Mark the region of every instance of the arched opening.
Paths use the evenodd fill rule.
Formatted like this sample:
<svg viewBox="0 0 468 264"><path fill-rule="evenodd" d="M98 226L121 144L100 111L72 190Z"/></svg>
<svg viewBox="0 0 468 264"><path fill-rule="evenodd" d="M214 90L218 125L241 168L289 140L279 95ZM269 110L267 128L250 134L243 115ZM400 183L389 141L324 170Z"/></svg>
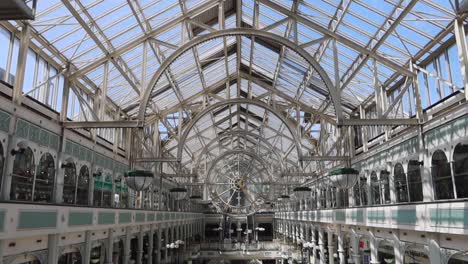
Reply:
<svg viewBox="0 0 468 264"><path fill-rule="evenodd" d="M55 163L53 158L51 154L46 153L42 155L39 164L38 169L36 173L36 178L34 183L33 196L33 200L39 202L51 202L53 196L55 173Z"/></svg>
<svg viewBox="0 0 468 264"><path fill-rule="evenodd" d="M395 190L396 202L399 203L407 202L409 201L408 186L406 176L402 164L398 163L397 163L394 168L394 176Z"/></svg>
<svg viewBox="0 0 468 264"><path fill-rule="evenodd" d="M424 245L417 245L415 244L410 246L405 250L404 259L403 263L407 263L410 264L414 263L423 264L428 264L430 263L429 258L424 249Z"/></svg>
<svg viewBox="0 0 468 264"><path fill-rule="evenodd" d="M359 238L358 245L358 250L360 257L361 261L362 261L365 263L370 263L371 257L370 246L370 242L368 238L363 236Z"/></svg>
<svg viewBox="0 0 468 264"><path fill-rule="evenodd" d="M409 198L409 202L423 201L422 181L421 178L421 171L420 166L421 168L420 162L416 160L410 160L408 164L407 175L408 182Z"/></svg>
<svg viewBox="0 0 468 264"><path fill-rule="evenodd" d="M124 260L124 242L120 239L116 242L114 242L113 246L113 250L112 263L119 264L123 264Z"/></svg>
<svg viewBox="0 0 468 264"><path fill-rule="evenodd" d="M28 147L21 149L16 153L13 166L12 181L11 185L10 198L11 200L30 201L32 200L34 177L35 168L34 159L34 155L32 150Z"/></svg>
<svg viewBox="0 0 468 264"><path fill-rule="evenodd" d="M451 173L450 165L447 158L445 154L442 150L438 150L433 153L432 159L432 175L435 199L437 200L446 199L453 199L454 197L453 183Z"/></svg>
<svg viewBox="0 0 468 264"><path fill-rule="evenodd" d="M111 207L113 202L112 192L113 188L113 184L112 175L108 173L104 176L103 177L102 173L98 173L95 178L94 181L94 202L93 202L95 206L107 207Z"/></svg>
<svg viewBox="0 0 468 264"><path fill-rule="evenodd" d="M381 194L380 189L381 191L379 180L376 172L374 170L371 174L370 182L371 190L371 201L373 205L376 205L381 204Z"/></svg>
<svg viewBox="0 0 468 264"><path fill-rule="evenodd" d="M76 251L67 253L61 255L58 261L58 264L81 264L82 262L82 260L81 255L79 251Z"/></svg>
<svg viewBox="0 0 468 264"><path fill-rule="evenodd" d="M391 203L390 194L390 190L389 177L390 173L388 171L384 170L382 170L380 174L380 180L382 191L382 195L383 203L385 204L387 204Z"/></svg>
<svg viewBox="0 0 468 264"><path fill-rule="evenodd" d="M468 254L466 253L457 253L450 257L448 264L468 264Z"/></svg>
<svg viewBox="0 0 468 264"><path fill-rule="evenodd" d="M129 190L127 185L126 185L125 181L121 175L118 175L115 181L115 188L114 199L115 207L122 208L127 208L128 206L128 194Z"/></svg>
<svg viewBox="0 0 468 264"><path fill-rule="evenodd" d="M76 190L77 184L76 169L75 165L72 160L69 160L61 166L64 167L64 177L63 198L63 202L67 204L75 204L76 200Z"/></svg>
<svg viewBox="0 0 468 264"><path fill-rule="evenodd" d="M91 249L90 259L90 263L96 264L97 263L104 263L104 253L101 246L99 245L100 246L96 246Z"/></svg>
<svg viewBox="0 0 468 264"><path fill-rule="evenodd" d="M88 205L89 201L88 196L89 198L89 192L90 176L88 168L85 164L80 169L77 182L77 187L76 204L83 205Z"/></svg>
<svg viewBox="0 0 468 264"><path fill-rule="evenodd" d="M379 243L378 252L378 261L381 263L395 263L395 259L394 248L393 244L389 241L388 240L384 240Z"/></svg>
<svg viewBox="0 0 468 264"><path fill-rule="evenodd" d="M149 254L152 253L148 251L149 249L149 235L147 234L146 233L143 237L143 247L142 260L142 264L151 264L148 262L149 258Z"/></svg>
<svg viewBox="0 0 468 264"><path fill-rule="evenodd" d="M367 180L365 176L361 176L358 180L359 181L358 185L359 183L360 197L359 195L360 201L360 205L365 206L363 205L368 205L369 201L368 200L368 189Z"/></svg>
<svg viewBox="0 0 468 264"><path fill-rule="evenodd" d="M468 145L463 144L459 144L454 148L453 161L454 161L453 166L453 170L454 176L457 195L457 198L464 198L468 197L468 188L465 187L468 186Z"/></svg>

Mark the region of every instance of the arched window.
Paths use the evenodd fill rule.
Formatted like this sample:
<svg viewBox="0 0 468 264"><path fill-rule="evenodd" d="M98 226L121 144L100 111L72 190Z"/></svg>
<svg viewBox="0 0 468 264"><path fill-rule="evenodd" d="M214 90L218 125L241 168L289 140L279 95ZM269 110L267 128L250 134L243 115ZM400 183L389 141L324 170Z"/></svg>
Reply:
<svg viewBox="0 0 468 264"><path fill-rule="evenodd" d="M323 208L327 208L326 197L326 192L327 192L326 188L321 188L320 191L320 195L319 193L320 199L320 207Z"/></svg>
<svg viewBox="0 0 468 264"><path fill-rule="evenodd" d="M375 171L374 170L371 174L371 183L370 181L371 189L371 198L372 204L381 204L381 197L379 180L377 175Z"/></svg>
<svg viewBox="0 0 468 264"><path fill-rule="evenodd" d="M88 167L84 165L84 166L81 167L78 177L77 189L76 204L83 205L88 205L89 190L90 178Z"/></svg>
<svg viewBox="0 0 468 264"><path fill-rule="evenodd" d="M383 199L383 203L385 204L389 204L391 201L390 196L390 192L389 177L390 173L389 172L384 170L385 171L381 171L380 180L382 191Z"/></svg>
<svg viewBox="0 0 468 264"><path fill-rule="evenodd" d="M368 205L368 188L367 181L364 175L359 178L360 192L360 199L361 205Z"/></svg>
<svg viewBox="0 0 468 264"><path fill-rule="evenodd" d="M70 160L69 160L61 166L64 168L64 177L63 198L63 203L70 204L75 204L76 188L77 181L75 164Z"/></svg>
<svg viewBox="0 0 468 264"><path fill-rule="evenodd" d="M71 252L61 255L61 256L58 261L58 264L75 264L82 263L81 255L79 251L75 251L77 252Z"/></svg>
<svg viewBox="0 0 468 264"><path fill-rule="evenodd" d="M422 183L421 176L420 164L419 161L415 160L410 160L408 166L407 175L408 183L409 197L409 201L414 202L419 201L423 201Z"/></svg>
<svg viewBox="0 0 468 264"><path fill-rule="evenodd" d="M51 202L53 196L55 173L55 163L53 158L51 154L47 153L42 155L39 164L38 169L36 173L36 177L34 187L34 201L45 202Z"/></svg>
<svg viewBox="0 0 468 264"><path fill-rule="evenodd" d="M31 201L33 196L33 188L35 167L34 162L34 155L32 150L28 147L20 149L15 155L15 158L13 166L12 180L11 187L10 195L10 199L13 200Z"/></svg>
<svg viewBox="0 0 468 264"><path fill-rule="evenodd" d="M124 208L128 207L128 188L122 176L117 176L117 178L115 181L115 192L114 196L115 206L117 207Z"/></svg>
<svg viewBox="0 0 468 264"><path fill-rule="evenodd" d="M455 182L455 186L457 194L457 198L464 198L468 197L468 188L465 187L468 186L468 145L462 144L458 144L455 148L453 156L454 163L453 164L453 170Z"/></svg>
<svg viewBox="0 0 468 264"><path fill-rule="evenodd" d="M446 199L453 199L454 197L453 183L452 180L450 165L445 154L442 150L437 150L432 157L432 176L434 188L435 196L435 200Z"/></svg>
<svg viewBox="0 0 468 264"><path fill-rule="evenodd" d="M94 194L94 205L98 206L107 207L111 207L113 202L112 192L113 184L112 175L108 174L105 175L105 177L99 174L98 173L95 179Z"/></svg>
<svg viewBox="0 0 468 264"><path fill-rule="evenodd" d="M354 202L355 207L356 206L360 206L361 204L361 200L360 183L358 178L358 182L353 186Z"/></svg>
<svg viewBox="0 0 468 264"><path fill-rule="evenodd" d="M407 181L403 166L399 163L397 163L394 168L394 177L395 187L396 203L409 202Z"/></svg>
<svg viewBox="0 0 468 264"><path fill-rule="evenodd" d="M112 207L113 202L114 200L112 196L113 184L113 179L112 175L108 174L107 174L105 178L105 184L104 182L105 187L103 190L103 201L102 203L104 207Z"/></svg>

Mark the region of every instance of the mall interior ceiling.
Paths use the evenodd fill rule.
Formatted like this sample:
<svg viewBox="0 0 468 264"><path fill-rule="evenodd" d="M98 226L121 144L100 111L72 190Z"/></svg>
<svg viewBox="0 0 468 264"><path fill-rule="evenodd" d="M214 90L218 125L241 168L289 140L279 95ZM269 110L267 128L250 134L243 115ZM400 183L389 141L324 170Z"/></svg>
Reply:
<svg viewBox="0 0 468 264"><path fill-rule="evenodd" d="M468 0L40 0L0 0L0 263L56 264L91 263L121 264L186 263L389 263L468 264L468 144L468 70Z"/></svg>

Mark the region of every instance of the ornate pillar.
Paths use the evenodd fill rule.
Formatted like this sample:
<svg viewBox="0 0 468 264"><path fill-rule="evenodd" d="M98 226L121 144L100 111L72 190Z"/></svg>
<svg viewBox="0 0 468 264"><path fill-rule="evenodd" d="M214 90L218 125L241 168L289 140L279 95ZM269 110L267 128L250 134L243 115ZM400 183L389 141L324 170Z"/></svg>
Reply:
<svg viewBox="0 0 468 264"><path fill-rule="evenodd" d="M131 227L127 227L126 229L126 233L124 241L124 256L123 254L124 260L124 264L128 264L130 263L131 245L130 247L131 241ZM88 263L90 262L86 262L84 263Z"/></svg>
<svg viewBox="0 0 468 264"><path fill-rule="evenodd" d="M370 263L374 264L378 264L380 263L378 259L378 250L379 242L380 242L378 238L376 238L372 232L369 232L370 236L370 245L371 257L371 261Z"/></svg>
<svg viewBox="0 0 468 264"><path fill-rule="evenodd" d="M397 237L394 241L394 248L395 264L402 264L404 263L405 247L405 242L398 241L398 239Z"/></svg>
<svg viewBox="0 0 468 264"><path fill-rule="evenodd" d="M50 234L52 235L48 235L48 254L47 258L48 262L49 263L53 264L58 263L59 255L58 244L59 238L59 234Z"/></svg>
<svg viewBox="0 0 468 264"><path fill-rule="evenodd" d="M112 229L108 229L108 237L106 247L106 253L105 264L112 264L113 262L113 258L112 260L113 254L114 234L114 232Z"/></svg>
<svg viewBox="0 0 468 264"><path fill-rule="evenodd" d="M339 228L338 235L338 248L339 264L345 264L346 262L345 257L344 240L344 234L341 230L341 228Z"/></svg>
<svg viewBox="0 0 468 264"><path fill-rule="evenodd" d="M85 234L85 241L84 245L83 254L82 259L83 257L83 263L90 263L91 259L91 255L92 241L92 236L91 231L86 231ZM126 262L123 263L126 264Z"/></svg>
<svg viewBox="0 0 468 264"><path fill-rule="evenodd" d="M161 243L161 239L162 231L161 226L158 226L157 229L157 234L156 247L156 263L159 264L161 263L161 249L162 251Z"/></svg>
<svg viewBox="0 0 468 264"><path fill-rule="evenodd" d="M361 260L359 248L359 236L353 229L351 232L351 241L352 253L351 255L352 259L355 264L361 263Z"/></svg>
<svg viewBox="0 0 468 264"><path fill-rule="evenodd" d="M150 229L148 236L148 247L147 252L148 256L147 260L147 264L151 264L153 263L153 259L154 251L153 253L154 243L154 226L152 225L151 224Z"/></svg>
<svg viewBox="0 0 468 264"><path fill-rule="evenodd" d="M316 264L317 262L317 239L314 226L312 226L311 229L311 243L313 244L312 251L312 264Z"/></svg>
<svg viewBox="0 0 468 264"><path fill-rule="evenodd" d="M320 260L320 264L324 264L326 263L325 256L324 236L324 232L322 227L319 226L318 229L318 233L319 239L318 244L320 253L319 254Z"/></svg>
<svg viewBox="0 0 468 264"><path fill-rule="evenodd" d="M143 239L144 237L143 226L140 226L140 231L138 235L138 242L137 257L136 264L142 264L143 250Z"/></svg>
<svg viewBox="0 0 468 264"><path fill-rule="evenodd" d="M333 237L333 233L329 228L327 231L328 252L329 260L329 264L334 264L334 248Z"/></svg>

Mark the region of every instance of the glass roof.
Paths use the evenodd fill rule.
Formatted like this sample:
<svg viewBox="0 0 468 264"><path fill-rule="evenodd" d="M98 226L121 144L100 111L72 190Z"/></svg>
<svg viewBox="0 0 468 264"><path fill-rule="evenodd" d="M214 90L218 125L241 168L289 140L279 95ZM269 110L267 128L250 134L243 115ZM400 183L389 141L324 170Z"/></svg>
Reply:
<svg viewBox="0 0 468 264"><path fill-rule="evenodd" d="M134 0L52 0L38 2L36 20L31 23L33 30L33 43L64 67L70 63L71 78L91 93L100 88L107 82L107 98L130 117L137 117L141 95L162 63L183 45L200 36L219 30L239 27L260 29L289 40L312 55L335 85L341 89L341 107L345 116L351 116L362 103L372 99L377 89L394 90L410 73L408 64L421 62L453 35L449 32L439 38L456 16L454 4L452 0L319 0L315 1L265 0L229 0L223 1L195 0L164 1ZM273 105L305 131L310 131L303 140L303 148L312 154L315 150L318 131L325 117L335 118L336 110L322 76L293 49L264 38L244 35L212 39L192 48L173 61L152 90L150 103L146 113L158 115L160 120L167 120L160 128L175 134L179 122L167 123L169 119L176 120L180 111L186 120L208 105L230 98L249 98ZM224 131L246 128L269 140L271 147L294 161L299 153L290 150L293 139L280 120L263 108L240 104L230 106L202 118L191 131L184 156L186 161L201 151L210 140ZM175 136L170 134L166 144L167 152L173 155L177 152ZM239 136L235 139L248 147L254 147L253 138ZM305 109L322 112L324 116L306 119ZM299 105L301 109L299 119L296 109ZM220 140L218 148L223 148Z"/></svg>

